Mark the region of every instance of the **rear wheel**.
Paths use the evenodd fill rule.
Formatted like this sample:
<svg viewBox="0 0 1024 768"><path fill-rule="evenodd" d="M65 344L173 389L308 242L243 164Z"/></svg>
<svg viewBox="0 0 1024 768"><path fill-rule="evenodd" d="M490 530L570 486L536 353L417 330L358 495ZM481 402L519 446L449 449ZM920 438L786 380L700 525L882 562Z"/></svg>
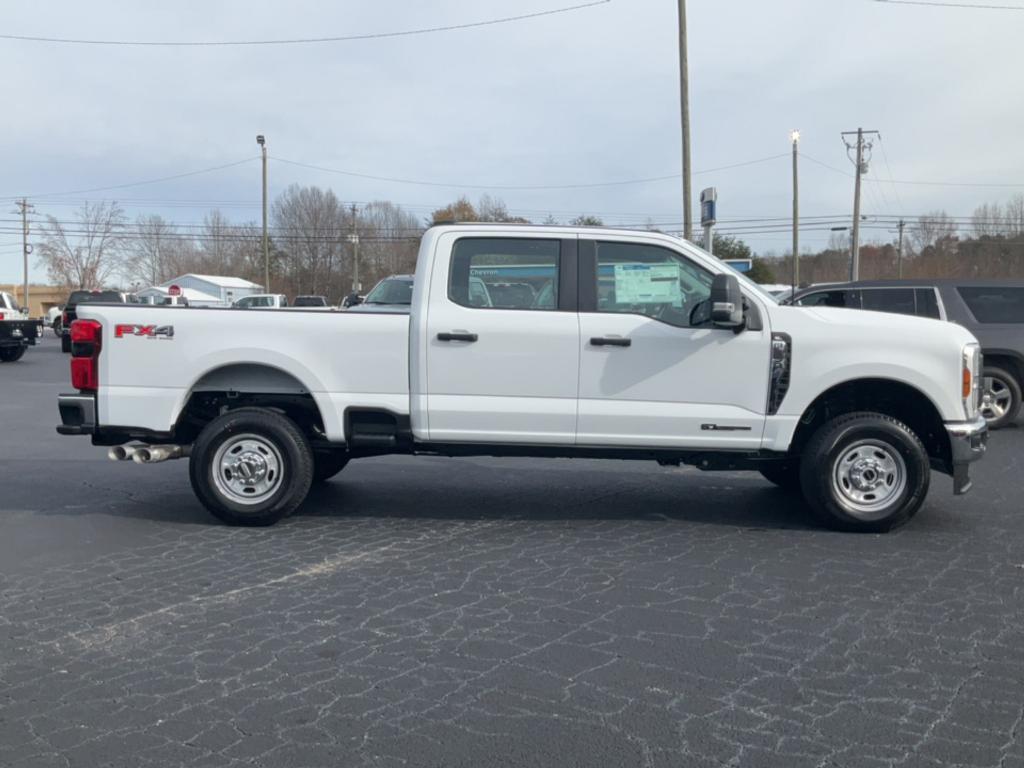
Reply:
<svg viewBox="0 0 1024 768"><path fill-rule="evenodd" d="M1021 387L1015 377L1005 369L993 366L985 366L983 373L983 386L981 412L991 429L998 429L1007 425L1015 420L1020 410L1022 398Z"/></svg>
<svg viewBox="0 0 1024 768"><path fill-rule="evenodd" d="M926 450L914 432L900 421L882 414L863 412L840 416L822 425L807 444L801 462L800 474L804 496L816 516L826 524L837 529L864 532L885 532L904 524L914 516L924 501L930 483L930 463Z"/></svg>
<svg viewBox="0 0 1024 768"><path fill-rule="evenodd" d="M26 347L22 346L17 346L15 347L8 347L0 349L0 362L15 362L21 359L25 352Z"/></svg>
<svg viewBox="0 0 1024 768"><path fill-rule="evenodd" d="M242 408L222 415L208 424L194 443L189 466L191 483L198 498L215 517L231 525L261 526L272 525L295 510L307 496L313 477L313 456L307 439L291 420L276 412L258 408Z"/></svg>
<svg viewBox="0 0 1024 768"><path fill-rule="evenodd" d="M339 473L344 469L350 459L346 454L338 452L321 452L319 451L314 453L314 461L313 482L318 483L325 482Z"/></svg>

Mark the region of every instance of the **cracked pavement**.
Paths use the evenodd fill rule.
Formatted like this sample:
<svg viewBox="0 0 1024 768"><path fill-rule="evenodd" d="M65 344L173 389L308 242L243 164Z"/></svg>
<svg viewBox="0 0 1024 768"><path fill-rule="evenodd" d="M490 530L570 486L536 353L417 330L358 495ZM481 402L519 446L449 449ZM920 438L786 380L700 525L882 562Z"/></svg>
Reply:
<svg viewBox="0 0 1024 768"><path fill-rule="evenodd" d="M315 491L302 513L271 529L232 529L216 524L192 498L184 461L149 467L108 462L86 439L57 437L55 394L66 387L66 359L52 338L0 373L0 766L839 766L854 768L966 766L1024 767L1024 528L1020 495L1024 431L997 432L970 496L953 498L949 479L935 474L927 506L909 526L891 535L847 535L813 528L797 502L752 474L706 474L628 462L397 458L356 461L331 483Z"/></svg>

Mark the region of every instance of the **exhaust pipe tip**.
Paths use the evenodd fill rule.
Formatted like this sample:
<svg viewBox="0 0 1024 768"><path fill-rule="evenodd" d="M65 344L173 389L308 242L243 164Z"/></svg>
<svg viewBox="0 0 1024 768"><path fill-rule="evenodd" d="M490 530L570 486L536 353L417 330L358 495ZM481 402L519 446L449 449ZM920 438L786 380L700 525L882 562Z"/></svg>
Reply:
<svg viewBox="0 0 1024 768"><path fill-rule="evenodd" d="M150 463L152 459L151 450L145 446L134 451L131 458L138 464L143 464Z"/></svg>
<svg viewBox="0 0 1024 768"><path fill-rule="evenodd" d="M108 451L108 458L113 461L124 461L132 459L134 453L136 452L137 448L133 446L127 446L121 445L112 447Z"/></svg>

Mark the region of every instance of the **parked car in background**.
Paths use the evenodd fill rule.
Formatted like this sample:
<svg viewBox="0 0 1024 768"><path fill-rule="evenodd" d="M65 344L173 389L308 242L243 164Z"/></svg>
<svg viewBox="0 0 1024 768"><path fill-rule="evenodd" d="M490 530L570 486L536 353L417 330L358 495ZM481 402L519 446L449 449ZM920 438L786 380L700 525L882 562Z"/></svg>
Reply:
<svg viewBox="0 0 1024 768"><path fill-rule="evenodd" d="M5 292L0 292L0 312L4 313L6 319L29 319L29 315L27 309L18 305L15 298L12 294Z"/></svg>
<svg viewBox="0 0 1024 768"><path fill-rule="evenodd" d="M61 330L62 352L69 354L72 350L70 334L71 323L77 318L77 308L79 304L100 303L139 304L138 298L132 294L111 290L77 290L71 292L64 308L61 319Z"/></svg>
<svg viewBox="0 0 1024 768"><path fill-rule="evenodd" d="M171 296L169 295L160 300L157 304L160 306L185 307L191 306L186 296Z"/></svg>
<svg viewBox="0 0 1024 768"><path fill-rule="evenodd" d="M235 308L248 309L277 309L289 307L288 298L283 294L254 294L237 299L232 306Z"/></svg>
<svg viewBox="0 0 1024 768"><path fill-rule="evenodd" d="M942 279L944 280L861 281L850 283L815 286L798 291L790 303L802 306L836 307L869 310L946 320L957 323L971 331L981 344L984 360L982 412L992 429L996 429L1012 423L1020 413L1024 386L1024 281Z"/></svg>
<svg viewBox="0 0 1024 768"><path fill-rule="evenodd" d="M63 310L63 306L54 306L49 309L46 316L46 320L45 324L52 329L55 336L60 337L61 335L61 321Z"/></svg>
<svg viewBox="0 0 1024 768"><path fill-rule="evenodd" d="M292 306L296 308L322 308L330 306L325 296L309 295L300 295L295 297Z"/></svg>
<svg viewBox="0 0 1024 768"><path fill-rule="evenodd" d="M380 280L362 300L349 306L347 311L358 312L399 312L408 311L412 301L414 279L412 275L394 275Z"/></svg>
<svg viewBox="0 0 1024 768"><path fill-rule="evenodd" d="M39 321L29 319L27 312L16 303L14 298L10 293L0 292L0 362L15 362L21 358L28 346L35 345L40 334L41 326Z"/></svg>

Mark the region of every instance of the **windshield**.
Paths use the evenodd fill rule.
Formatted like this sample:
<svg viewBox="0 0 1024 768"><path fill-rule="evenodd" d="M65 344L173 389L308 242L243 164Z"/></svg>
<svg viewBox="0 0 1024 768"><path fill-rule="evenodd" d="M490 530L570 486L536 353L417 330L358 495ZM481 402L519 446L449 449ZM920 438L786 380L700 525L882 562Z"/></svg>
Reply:
<svg viewBox="0 0 1024 768"><path fill-rule="evenodd" d="M114 291L73 291L69 297L68 304L72 305L82 303L98 303L102 302L107 303L113 302L122 303L121 293Z"/></svg>
<svg viewBox="0 0 1024 768"><path fill-rule="evenodd" d="M296 307L323 307L328 305L325 298L321 296L300 296L295 299L293 306Z"/></svg>
<svg viewBox="0 0 1024 768"><path fill-rule="evenodd" d="M412 301L413 283L412 279L388 278L377 284L367 296L364 304L391 304L410 305Z"/></svg>

